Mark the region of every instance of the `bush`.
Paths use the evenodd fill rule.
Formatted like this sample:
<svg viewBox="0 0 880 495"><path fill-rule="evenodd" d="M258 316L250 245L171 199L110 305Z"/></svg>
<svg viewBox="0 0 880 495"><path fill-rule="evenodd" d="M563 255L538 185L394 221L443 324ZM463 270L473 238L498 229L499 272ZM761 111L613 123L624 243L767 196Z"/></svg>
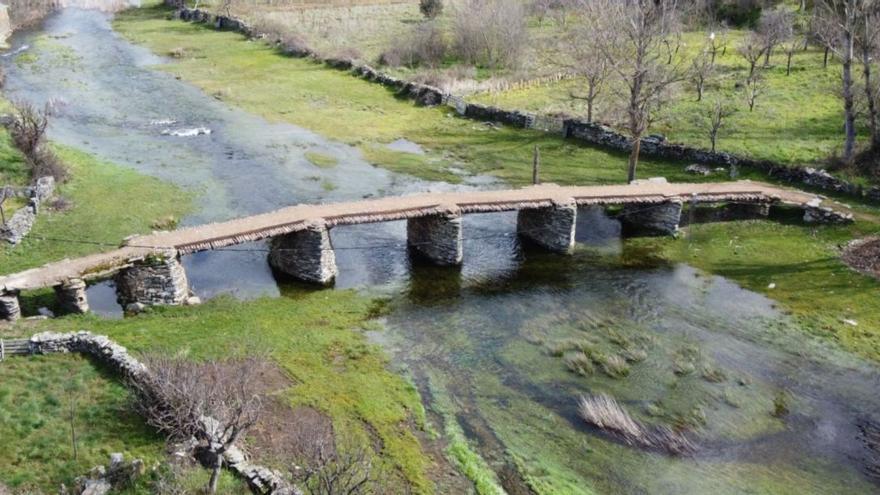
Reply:
<svg viewBox="0 0 880 495"><path fill-rule="evenodd" d="M45 141L45 135L49 122L48 117L49 113L48 106L42 112L29 103L16 103L15 108L15 114L9 128L13 143L22 153L31 171L31 176L34 181L43 177L52 176L58 184L65 181L68 175L65 167L58 157L47 145Z"/></svg>
<svg viewBox="0 0 880 495"><path fill-rule="evenodd" d="M401 38L398 45L393 46L381 54L379 58L379 64L396 67L405 65L409 67L424 66L434 67L440 64L447 54L447 45L442 32L435 22L425 22L416 26L408 35Z"/></svg>
<svg viewBox="0 0 880 495"><path fill-rule="evenodd" d="M522 2L514 2L507 0L464 0L456 7L453 22L454 42L456 55L464 61L474 65L491 68L512 68L519 64L524 46L528 39L526 25L527 15Z"/></svg>
<svg viewBox="0 0 880 495"><path fill-rule="evenodd" d="M442 13L443 9L443 0L420 0L420 11L426 18L433 19L437 17Z"/></svg>

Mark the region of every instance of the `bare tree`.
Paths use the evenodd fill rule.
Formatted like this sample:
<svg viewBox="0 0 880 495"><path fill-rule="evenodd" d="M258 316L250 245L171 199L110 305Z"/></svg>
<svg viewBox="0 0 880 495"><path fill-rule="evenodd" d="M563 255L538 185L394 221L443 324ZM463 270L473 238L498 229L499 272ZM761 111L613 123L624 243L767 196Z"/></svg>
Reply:
<svg viewBox="0 0 880 495"><path fill-rule="evenodd" d="M782 43L781 45L786 56L786 75L791 76L792 62L793 57L800 47L800 41L792 36L791 38Z"/></svg>
<svg viewBox="0 0 880 495"><path fill-rule="evenodd" d="M9 129L14 145L22 152L31 171L32 180L37 180L46 176L53 176L58 183L65 181L68 175L66 168L46 142L46 134L48 127L51 108L48 103L42 111L27 102L18 102L14 104L15 111Z"/></svg>
<svg viewBox="0 0 880 495"><path fill-rule="evenodd" d="M371 452L363 446L355 447L345 447L339 449L322 446L318 455L311 463L293 474L299 481L305 492L309 495L363 495L375 492L379 484Z"/></svg>
<svg viewBox="0 0 880 495"><path fill-rule="evenodd" d="M256 392L259 378L267 371L267 363L261 359L228 360L197 363L180 358L155 355L145 357L144 363L150 371L139 379L130 380L129 385L133 393L135 406L149 424L167 435L169 440L182 441L192 438L198 439L209 462L212 472L207 489L209 493L215 493L226 452L256 424L262 409L262 400Z"/></svg>
<svg viewBox="0 0 880 495"><path fill-rule="evenodd" d="M712 56L710 51L703 51L692 60L690 71L690 80L694 83L697 93L697 101L699 102L703 100L705 85L714 72L714 65L712 62Z"/></svg>
<svg viewBox="0 0 880 495"><path fill-rule="evenodd" d="M729 39L729 30L726 26L722 26L719 30L710 32L709 37L708 48L711 55L711 63L714 67L719 52L725 52Z"/></svg>
<svg viewBox="0 0 880 495"><path fill-rule="evenodd" d="M794 17L792 13L784 7L780 7L772 10L765 10L760 18L757 32L763 44L764 54L765 58L764 65L769 66L770 62L770 58L775 47L792 37L794 33Z"/></svg>
<svg viewBox="0 0 880 495"><path fill-rule="evenodd" d="M711 151L715 152L719 133L729 117L735 113L734 109L728 107L721 99L717 99L714 104L709 115L708 124L709 122L709 129L708 131L711 144Z"/></svg>
<svg viewBox="0 0 880 495"><path fill-rule="evenodd" d="M821 9L821 28L816 31L822 36L826 47L840 58L842 66L842 93L844 105L844 128L845 136L843 158L848 163L852 163L855 155L856 133L855 89L854 89L853 66L855 59L855 42L862 17L861 14L866 3L874 3L869 0L817 0L817 7Z"/></svg>
<svg viewBox="0 0 880 495"><path fill-rule="evenodd" d="M574 99L584 100L587 105L587 121L592 122L594 118L595 103L603 92L610 68L606 57L593 41L597 38L588 26L578 25L566 30L559 48L562 60L557 64L569 69L582 76L585 84L581 92L571 91L570 96Z"/></svg>
<svg viewBox="0 0 880 495"><path fill-rule="evenodd" d="M764 53L766 49L765 45L760 37L754 33L752 33L742 41L740 45L737 48L738 53L746 60L749 65L749 78L753 77L758 62Z"/></svg>
<svg viewBox="0 0 880 495"><path fill-rule="evenodd" d="M662 103L670 86L682 80L686 72L682 67L682 60L675 60L669 65L666 50L669 40L677 38L680 31L676 9L676 0L580 0L584 22L594 34L596 47L604 56L612 72L619 80L621 84L612 87L621 88L619 96L625 101L626 125L631 137L631 151L628 168L628 181L635 181L641 146L641 138L647 130L657 109Z"/></svg>
<svg viewBox="0 0 880 495"><path fill-rule="evenodd" d="M745 87L746 91L746 98L750 113L754 110L758 97L762 95L766 89L766 80L762 71L758 70L752 76L747 79Z"/></svg>
<svg viewBox="0 0 880 495"><path fill-rule="evenodd" d="M871 2L866 0L866 4L859 13L859 25L858 42L859 60L862 66L862 71L868 123L871 135L871 150L880 151L880 103L878 99L880 87L874 77L873 66L875 59L880 53L880 1Z"/></svg>

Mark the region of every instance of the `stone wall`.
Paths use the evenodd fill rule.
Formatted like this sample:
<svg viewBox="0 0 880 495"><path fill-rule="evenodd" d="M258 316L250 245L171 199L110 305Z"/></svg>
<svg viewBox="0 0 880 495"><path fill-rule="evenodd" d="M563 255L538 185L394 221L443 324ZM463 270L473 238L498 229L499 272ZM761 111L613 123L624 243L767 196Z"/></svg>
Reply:
<svg viewBox="0 0 880 495"><path fill-rule="evenodd" d="M32 336L29 341L32 354L79 353L90 356L101 364L106 366L126 379L148 382L150 374L149 369L142 363L129 354L126 348L114 342L106 336L96 335L89 332L82 331L74 333L63 333L45 332ZM232 472L246 480L254 493L280 495L302 495L298 489L286 483L280 474L267 468L250 463L242 451L233 446L225 456L227 466ZM217 423L210 418L204 418L204 424Z"/></svg>
<svg viewBox="0 0 880 495"><path fill-rule="evenodd" d="M33 227L42 204L54 194L55 186L54 177L48 176L38 179L34 186L26 188L7 188L8 195L28 198L28 204L14 213L0 228L0 239L4 240L13 245L20 243Z"/></svg>
<svg viewBox="0 0 880 495"><path fill-rule="evenodd" d="M298 47L294 50L285 52L293 56L312 58L337 69L350 71L357 76L386 86L422 105L430 106L444 104L453 108L462 117L555 133L561 131L563 137L627 153L631 148L630 138L604 125L575 119L565 119L542 116L517 110L508 110L467 102L462 97L446 93L436 87L404 81L379 71L367 65L358 65L353 60L322 57L311 49ZM823 170L807 167L788 166L768 161L750 159L723 152L717 152L668 142L663 136L649 136L642 140L641 152L642 156L715 166L737 166L761 170L777 180L857 197L880 203L880 187L873 187L865 191L860 186L835 177ZM183 8L176 13L177 17L187 21L213 23L216 28L237 31L249 37L264 37L262 33L257 33L242 20L223 16L215 16L205 11ZM280 45L282 41L269 39L270 43Z"/></svg>
<svg viewBox="0 0 880 495"><path fill-rule="evenodd" d="M38 22L52 12L60 7L60 0L7 0L8 14L10 21L10 30L14 31Z"/></svg>

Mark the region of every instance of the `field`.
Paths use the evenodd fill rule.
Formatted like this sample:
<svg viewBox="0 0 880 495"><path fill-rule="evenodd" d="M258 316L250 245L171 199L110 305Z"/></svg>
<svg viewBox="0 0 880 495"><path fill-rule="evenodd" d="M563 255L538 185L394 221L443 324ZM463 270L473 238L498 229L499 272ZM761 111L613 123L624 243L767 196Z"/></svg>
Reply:
<svg viewBox="0 0 880 495"><path fill-rule="evenodd" d="M289 291L280 298L243 302L221 297L194 308L162 308L123 321L81 316L23 323L3 330L2 336L24 336L43 330L73 331L85 328L112 337L135 352L180 353L198 360L253 352L267 353L288 381L276 394L292 412L307 407L329 416L336 433L379 446L379 465L397 487L409 485L417 493L451 493L438 473L450 471L437 431L447 434L447 454L484 494L496 490L491 473L450 418L430 419L413 384L390 367L381 349L369 342L366 334L379 328L374 319L384 313L384 303L351 291ZM290 122L355 146L375 165L423 178L459 182L473 175L489 174L513 186L530 182L533 149L540 147L543 179L565 185L623 182L625 157L542 133L487 125L458 118L444 108L420 108L381 87L307 60L288 58L261 43L195 25L168 21L165 9L144 8L119 14L114 27L128 38L162 55L180 49L188 55L160 68L233 105L278 122ZM849 270L838 258L840 246L850 239L878 231L877 208L854 202L859 219L854 226L813 228L792 222L740 222L689 227L682 238L633 240L630 249L650 249L671 262L684 262L731 279L776 301L802 323L802 329L834 341L852 353L880 362L880 304L875 296L880 283ZM53 490L118 449L152 462L162 458L162 442L136 418L124 413L126 395L120 384L84 359L65 357L12 360L0 366L0 383L11 384L0 392L0 437L17 447L0 453L0 481L14 489ZM180 217L188 210L190 199L172 186L97 160L73 149L58 149L72 169L73 180L60 190L73 204L71 210L42 214L31 238L18 248L5 249L0 257L0 274L68 256L83 254L101 247L57 242L49 238L89 237L116 244L122 237ZM834 149L832 130L836 106L819 101L821 93L834 82L834 73L819 79L810 63L819 54L807 51L797 60L806 69L793 75L813 102L807 112L795 93L784 93L778 66L771 87L781 85L775 97L785 110L745 116L734 125L744 133L722 136L722 148L740 145L748 152L798 163ZM701 145L699 127L686 123L699 109L683 98L667 124ZM686 164L644 160L639 175L696 181L682 170ZM545 87L483 97L494 103L527 106ZM84 400L73 419L81 421L80 458L71 462L68 410ZM427 150L424 155L389 150L385 145L403 137ZM3 171L12 182L23 173L12 151ZM571 103L546 97L539 107L562 110ZM143 206L133 213L113 207L137 197ZM336 165L327 157L314 153L307 158L322 168ZM731 78L708 93L734 95ZM730 53L721 59L732 73L742 68ZM242 487L227 478L225 489L233 494ZM76 378L70 388L61 385L69 375ZM104 424L99 435L88 425ZM699 180L724 180L719 176Z"/></svg>
<svg viewBox="0 0 880 495"><path fill-rule="evenodd" d="M736 51L747 31L735 29L718 34L726 45L707 84L705 98L697 103L694 84L685 80L674 87L649 131L662 134L672 141L709 148L708 118L717 100L734 112L721 129L718 149L754 158L772 160L783 164L827 166L828 159L841 153L843 110L839 97L840 65L833 57L826 68L823 63L824 51L814 45L793 55L791 75L786 75L786 56L779 47L775 51L769 67L764 70L766 86L759 97L754 111L749 111L742 85L748 73L747 63ZM566 57L558 52L559 37L580 21L571 12L563 22L558 16L530 17L528 21L529 36L519 67L505 69L469 68L453 57L447 57L439 68L415 67L382 68L400 77L425 79L445 86L459 94L469 94L472 101L510 109L519 109L537 113L583 117L586 113L586 102L571 95L582 95L585 82L580 77L554 82L537 82L546 77L572 71L561 64ZM286 5L255 8L245 2L233 8L234 12L260 25L295 33L323 55L351 56L375 65L381 53L400 41L422 19L414 2L386 5L308 8ZM594 119L616 126L622 124L615 89L619 84L610 77L597 103ZM708 32L694 31L684 34L678 55L686 68L706 45ZM448 6L438 22L450 42L453 6ZM854 178L854 173L841 169L840 174Z"/></svg>

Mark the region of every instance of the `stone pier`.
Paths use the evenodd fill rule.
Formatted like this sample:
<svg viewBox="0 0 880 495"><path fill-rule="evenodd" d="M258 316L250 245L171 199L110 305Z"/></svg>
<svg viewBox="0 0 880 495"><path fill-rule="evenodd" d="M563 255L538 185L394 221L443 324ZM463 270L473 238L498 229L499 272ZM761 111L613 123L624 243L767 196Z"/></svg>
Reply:
<svg viewBox="0 0 880 495"><path fill-rule="evenodd" d="M86 293L87 285L82 279L72 279L54 288L60 309L63 313L70 314L83 314L89 312L89 306Z"/></svg>
<svg viewBox="0 0 880 495"><path fill-rule="evenodd" d="M12 291L3 291L0 295L0 319L8 321L15 321L21 318L21 312L18 292Z"/></svg>
<svg viewBox="0 0 880 495"><path fill-rule="evenodd" d="M118 273L116 277L116 285L118 301L127 310L135 310L132 306L181 305L187 302L190 296L189 286L185 271L176 253L170 252L163 255L148 258Z"/></svg>
<svg viewBox="0 0 880 495"><path fill-rule="evenodd" d="M673 235L677 233L681 222L682 202L677 200L660 203L643 203L629 204L624 207L620 217L625 233L639 235Z"/></svg>
<svg viewBox="0 0 880 495"><path fill-rule="evenodd" d="M517 227L518 235L527 240L545 249L559 253L569 253L575 245L575 233L577 214L577 206L574 199L566 199L559 201L554 201L554 205L549 207L529 209L522 209L518 211Z"/></svg>
<svg viewBox="0 0 880 495"><path fill-rule="evenodd" d="M280 236L273 239L270 246L269 263L276 270L284 274L307 282L325 285L330 284L335 278L338 272L336 264L335 254L326 224L322 221L311 222L307 229Z"/></svg>
<svg viewBox="0 0 880 495"><path fill-rule="evenodd" d="M463 246L462 217L460 208L453 206L444 209L442 213L423 217L411 218L407 220L407 241L410 248L435 264L442 266L452 266L461 264L463 260Z"/></svg>

